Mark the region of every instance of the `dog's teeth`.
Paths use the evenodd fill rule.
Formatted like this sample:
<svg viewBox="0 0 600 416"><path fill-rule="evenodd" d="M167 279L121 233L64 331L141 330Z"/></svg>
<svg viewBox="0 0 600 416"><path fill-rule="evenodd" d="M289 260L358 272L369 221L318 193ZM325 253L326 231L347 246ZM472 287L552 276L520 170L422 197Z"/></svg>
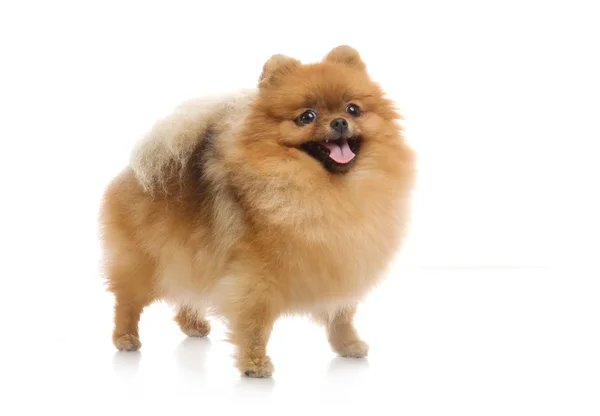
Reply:
<svg viewBox="0 0 600 416"><path fill-rule="evenodd" d="M328 139L324 141L326 142L324 143L328 143L329 141L329 139Z"/></svg>

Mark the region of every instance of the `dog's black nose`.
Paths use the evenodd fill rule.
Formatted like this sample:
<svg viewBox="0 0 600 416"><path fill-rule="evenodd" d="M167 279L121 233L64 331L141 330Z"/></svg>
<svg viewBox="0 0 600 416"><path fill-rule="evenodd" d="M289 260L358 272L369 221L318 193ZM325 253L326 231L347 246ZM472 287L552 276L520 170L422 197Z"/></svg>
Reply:
<svg viewBox="0 0 600 416"><path fill-rule="evenodd" d="M345 133L348 129L348 123L346 119L342 118L337 118L333 120L332 120L330 124L330 127L334 130L340 133Z"/></svg>

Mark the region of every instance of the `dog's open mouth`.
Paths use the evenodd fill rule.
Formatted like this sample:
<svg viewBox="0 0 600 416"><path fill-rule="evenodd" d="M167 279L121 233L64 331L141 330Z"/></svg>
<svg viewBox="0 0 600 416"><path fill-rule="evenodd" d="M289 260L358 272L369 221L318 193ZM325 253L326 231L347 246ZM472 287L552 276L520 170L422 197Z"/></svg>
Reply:
<svg viewBox="0 0 600 416"><path fill-rule="evenodd" d="M342 173L347 172L354 163L360 149L360 139L356 137L347 138L343 137L333 140L318 140L306 142L300 146L301 149L314 158L321 162L326 169L333 173Z"/></svg>

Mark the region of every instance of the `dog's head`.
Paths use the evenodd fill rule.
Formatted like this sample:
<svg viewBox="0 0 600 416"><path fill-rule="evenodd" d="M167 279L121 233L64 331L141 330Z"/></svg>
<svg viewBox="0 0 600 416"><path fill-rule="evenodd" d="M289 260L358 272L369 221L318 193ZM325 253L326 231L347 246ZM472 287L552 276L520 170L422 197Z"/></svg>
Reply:
<svg viewBox="0 0 600 416"><path fill-rule="evenodd" d="M306 169L334 174L345 174L360 162L361 154L378 141L385 140L394 128L393 123L398 117L391 102L385 98L382 90L368 75L365 64L356 50L348 46L341 46L331 50L320 63L303 64L298 60L282 55L274 55L265 63L259 82L259 92L246 123L246 134L254 144L265 148L265 155L280 153L281 160L300 164Z"/></svg>

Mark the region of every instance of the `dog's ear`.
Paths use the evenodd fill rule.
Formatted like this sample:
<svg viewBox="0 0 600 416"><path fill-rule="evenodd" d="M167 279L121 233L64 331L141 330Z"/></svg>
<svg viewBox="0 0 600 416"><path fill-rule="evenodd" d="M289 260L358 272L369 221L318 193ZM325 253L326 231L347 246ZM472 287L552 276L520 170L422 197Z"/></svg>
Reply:
<svg viewBox="0 0 600 416"><path fill-rule="evenodd" d="M264 64L262 73L259 79L259 86L266 86L271 84L276 81L279 76L294 69L301 65L302 63L298 60L285 55L277 54L272 56Z"/></svg>
<svg viewBox="0 0 600 416"><path fill-rule="evenodd" d="M357 50L347 45L342 45L333 49L328 53L324 59L325 62L330 62L343 64L359 70L366 70L366 66L362 60Z"/></svg>

